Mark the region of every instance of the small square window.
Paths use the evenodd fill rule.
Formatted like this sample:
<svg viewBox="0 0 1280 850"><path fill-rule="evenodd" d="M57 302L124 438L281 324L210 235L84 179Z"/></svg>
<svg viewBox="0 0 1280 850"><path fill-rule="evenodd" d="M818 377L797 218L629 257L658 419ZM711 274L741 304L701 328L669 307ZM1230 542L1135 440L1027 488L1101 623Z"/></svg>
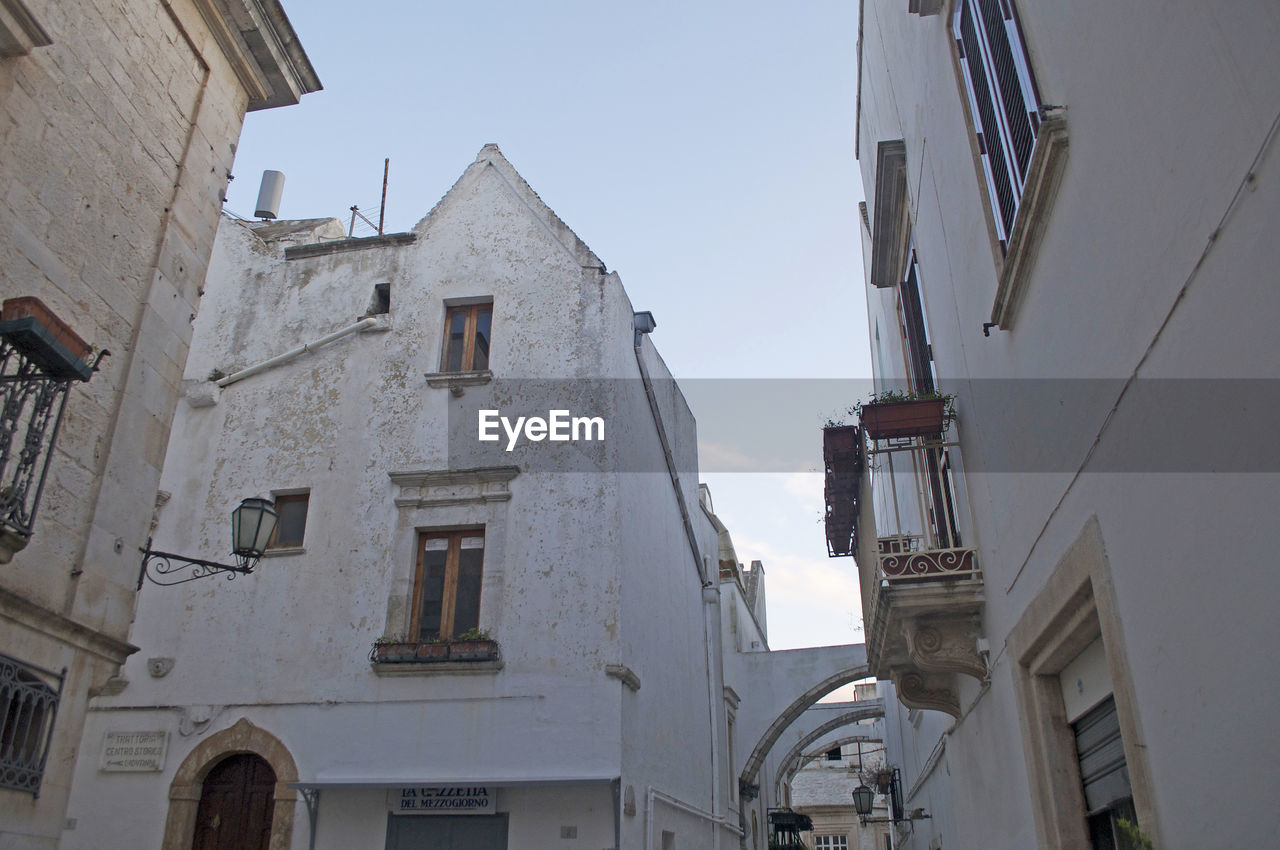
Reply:
<svg viewBox="0 0 1280 850"><path fill-rule="evenodd" d="M275 495L275 508L277 515L277 524L267 549L296 548L302 547L309 504L309 492Z"/></svg>
<svg viewBox="0 0 1280 850"><path fill-rule="evenodd" d="M375 284L373 294L366 316L383 315L388 314L390 310L390 282Z"/></svg>
<svg viewBox="0 0 1280 850"><path fill-rule="evenodd" d="M476 371L488 369L492 318L492 302L448 307L446 315L444 354L442 360L441 372Z"/></svg>
<svg viewBox="0 0 1280 850"><path fill-rule="evenodd" d="M484 538L483 528L456 531L424 532L420 538L414 588L414 602L410 633L417 640L448 639L479 627L480 597L483 572Z"/></svg>

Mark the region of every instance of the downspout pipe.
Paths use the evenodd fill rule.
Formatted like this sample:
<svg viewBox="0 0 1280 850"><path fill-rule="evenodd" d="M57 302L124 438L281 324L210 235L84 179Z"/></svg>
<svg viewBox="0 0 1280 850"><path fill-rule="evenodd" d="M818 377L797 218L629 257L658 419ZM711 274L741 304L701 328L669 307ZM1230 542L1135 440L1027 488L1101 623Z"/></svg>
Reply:
<svg viewBox="0 0 1280 850"><path fill-rule="evenodd" d="M723 821L719 776L721 751L718 704L722 698L722 686L717 687L720 680L720 642L720 591L708 578L708 569L701 555L656 396L650 374L645 364L642 351L643 337L654 330L656 323L651 313L645 311L633 313L634 353L671 482L674 490L685 534L702 589L702 601L704 617L704 644L706 648L709 723L712 775L712 848L719 848L720 825Z"/></svg>
<svg viewBox="0 0 1280 850"><path fill-rule="evenodd" d="M688 544L701 585L706 588L710 583L700 553L687 504L684 497L669 441L665 429L651 378L642 354L643 337L656 327L656 322L649 311L633 313L634 341L633 348L643 385L674 491Z"/></svg>
<svg viewBox="0 0 1280 850"><path fill-rule="evenodd" d="M363 329L372 327L378 322L374 317L368 317L346 327L262 362L217 380L216 385L221 388L289 361L305 353Z"/></svg>

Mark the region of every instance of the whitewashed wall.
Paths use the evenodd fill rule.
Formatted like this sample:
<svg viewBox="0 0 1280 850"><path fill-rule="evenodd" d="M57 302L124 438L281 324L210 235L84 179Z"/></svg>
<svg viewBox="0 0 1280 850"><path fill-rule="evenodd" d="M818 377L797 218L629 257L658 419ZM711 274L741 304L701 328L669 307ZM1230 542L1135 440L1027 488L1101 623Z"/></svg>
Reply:
<svg viewBox="0 0 1280 850"><path fill-rule="evenodd" d="M1190 384L1173 409L1157 410L1130 393L1106 424L1119 389L1071 398L1051 420L1029 421L1016 402L980 392L991 378L1275 378L1280 295L1273 283L1279 248L1270 234L1280 208L1280 187L1271 128L1280 110L1280 56L1274 49L1280 15L1265 3L1224 10L1191 3L1060 4L1022 0L1016 4L1042 103L1064 105L1069 145L1066 164L1026 294L1011 330L982 336L995 293L995 264L955 72L947 16L919 17L897 3L868 2L864 7L860 140L864 185L873 187L876 143L905 140L911 214L934 355L944 391L958 393L959 434L987 594L984 627L994 661L989 688L965 679L960 701L967 714L944 736L945 721L903 719L896 734L911 786L941 736L946 755L909 805L929 806L936 819L918 824L908 847L1014 848L1033 845L1035 834L1006 637L1089 519L1096 516L1113 578L1136 714L1156 800L1158 847L1199 848L1229 839L1243 846L1266 845L1280 829L1264 791L1280 774L1268 708L1280 693L1280 671L1269 648L1280 635L1272 609L1270 521L1278 500L1275 456L1222 464L1231 472L1196 471L1196 458L1222 458L1221 445L1265 445L1241 434L1240 424L1274 420L1273 402L1229 406L1231 426L1200 428L1183 442L1188 463L1120 470L1101 462L1075 475L1095 437L1102 457L1135 457L1132 435L1146 433L1155 445L1174 420L1195 415ZM1069 464L986 473L1014 448L1030 446ZM870 291L871 323L884 336L897 328L889 292Z"/></svg>

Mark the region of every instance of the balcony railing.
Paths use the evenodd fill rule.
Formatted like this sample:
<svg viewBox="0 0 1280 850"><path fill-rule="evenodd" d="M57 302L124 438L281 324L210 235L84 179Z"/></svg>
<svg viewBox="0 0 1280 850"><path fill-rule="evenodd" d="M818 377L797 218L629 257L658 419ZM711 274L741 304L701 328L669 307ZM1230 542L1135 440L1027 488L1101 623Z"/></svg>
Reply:
<svg viewBox="0 0 1280 850"><path fill-rule="evenodd" d="M25 297L6 300L0 313L0 563L6 563L27 544L34 528L35 518L72 381L88 381L106 351L90 362L89 347L36 298Z"/></svg>

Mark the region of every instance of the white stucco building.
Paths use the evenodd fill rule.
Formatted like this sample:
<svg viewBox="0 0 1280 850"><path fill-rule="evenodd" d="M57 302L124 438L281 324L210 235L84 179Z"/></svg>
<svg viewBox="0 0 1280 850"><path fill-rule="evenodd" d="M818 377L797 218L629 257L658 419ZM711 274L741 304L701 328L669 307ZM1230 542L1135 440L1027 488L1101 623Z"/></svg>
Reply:
<svg viewBox="0 0 1280 850"><path fill-rule="evenodd" d="M895 847L935 850L1140 846L1139 832L1161 849L1273 845L1280 823L1268 793L1280 773L1280 741L1270 726L1280 683L1270 527L1280 492L1273 431L1280 292L1273 284L1280 248L1272 233L1280 210L1277 146L1280 10L1264 2L1214 9L1189 2L1124 4L975 0L899 3L866 0L861 11L857 149L868 194L864 238L872 356L878 388L954 394L955 419L943 442L927 429L891 435L864 415L871 472L841 497L854 521L871 669L897 691L884 724L891 760L902 769L906 810L931 813L896 829Z"/></svg>
<svg viewBox="0 0 1280 850"><path fill-rule="evenodd" d="M334 219L250 224L223 219L196 328L156 509L153 549L225 563L231 510L245 497L273 497L280 524L253 575L208 577L170 586L143 585L131 640L141 649L124 667L121 688L91 704L63 845L67 848L204 847L345 848L355 847L662 848L763 847L771 787L739 794L743 764L768 770L778 695L756 696L758 685L798 694L839 666L865 676L859 647L827 648L821 656L767 652L762 565L742 566L698 479L695 422L648 336L652 319L635 312L619 280L542 202L494 146L487 146L435 208L409 233L350 240ZM483 410L555 421L555 410L603 424L555 442L526 428L515 446L499 421L494 442L479 440ZM152 580L165 583L192 575L159 558L148 567ZM764 683L769 656L809 661Z"/></svg>

